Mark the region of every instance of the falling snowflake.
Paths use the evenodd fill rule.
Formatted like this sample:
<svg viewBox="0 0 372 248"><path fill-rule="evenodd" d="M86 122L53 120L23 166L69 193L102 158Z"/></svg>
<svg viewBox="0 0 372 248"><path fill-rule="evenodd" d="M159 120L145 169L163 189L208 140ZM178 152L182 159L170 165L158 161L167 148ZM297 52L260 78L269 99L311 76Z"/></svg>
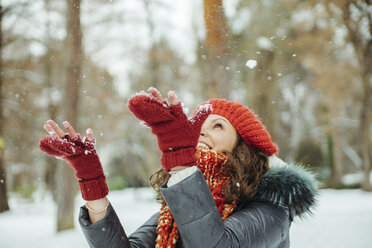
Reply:
<svg viewBox="0 0 372 248"><path fill-rule="evenodd" d="M257 61L255 60L249 60L246 62L246 66L250 68L251 69L255 68L257 65Z"/></svg>

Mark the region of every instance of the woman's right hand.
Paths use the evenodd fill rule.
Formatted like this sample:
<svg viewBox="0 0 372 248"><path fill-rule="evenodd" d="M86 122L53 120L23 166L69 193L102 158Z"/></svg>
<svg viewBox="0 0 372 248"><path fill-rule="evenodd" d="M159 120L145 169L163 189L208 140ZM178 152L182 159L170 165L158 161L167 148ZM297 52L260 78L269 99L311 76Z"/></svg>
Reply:
<svg viewBox="0 0 372 248"><path fill-rule="evenodd" d="M212 111L211 105L206 105L198 109L197 113L190 119L183 111L182 105L173 91L168 92L170 105L154 87L149 87L149 94L143 91L129 99L128 104L129 109L137 118L146 123L151 129L152 133L156 135L159 148L162 152L161 162L165 170L168 171L177 166L191 166L195 165L196 160L195 156L196 148L201 129L202 124Z"/></svg>
<svg viewBox="0 0 372 248"><path fill-rule="evenodd" d="M93 132L91 129L87 129L87 136L82 139L79 134L75 132L74 128L66 120L63 124L68 133L65 133L53 120L48 120L44 127L49 134L41 140L39 146L42 151L50 155L62 158L69 163L76 172L76 176L79 180L79 185L81 190L82 196L85 200L94 200L102 198L108 194L108 188L105 180L105 176L98 156L95 147L95 140L93 137Z"/></svg>
<svg viewBox="0 0 372 248"><path fill-rule="evenodd" d="M78 133L77 134L72 126L69 122L65 121L62 123L68 133L66 133L52 120L48 120L46 124L42 127L50 134L40 141L40 149L50 155L59 157L64 158L80 154L81 152L85 152L84 148L88 148L90 150L95 149L95 141L93 137L93 129L88 128L86 132L86 136L83 141ZM86 143L85 145L82 143Z"/></svg>
<svg viewBox="0 0 372 248"><path fill-rule="evenodd" d="M57 123L56 123L52 120L48 120L46 124L43 126L44 128L51 136L56 137L63 138L68 133L63 132L63 130L59 127ZM62 124L66 129L71 138L73 138L73 139L77 137L77 134L72 126L69 122L65 121ZM87 136L86 137L91 140L93 140L93 130L89 128L86 131Z"/></svg>

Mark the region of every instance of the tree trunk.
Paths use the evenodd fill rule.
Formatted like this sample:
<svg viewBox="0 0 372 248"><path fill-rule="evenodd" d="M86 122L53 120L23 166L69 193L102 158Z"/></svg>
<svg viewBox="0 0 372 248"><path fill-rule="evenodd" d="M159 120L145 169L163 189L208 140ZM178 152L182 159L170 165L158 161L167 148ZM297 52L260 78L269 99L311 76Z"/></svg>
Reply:
<svg viewBox="0 0 372 248"><path fill-rule="evenodd" d="M363 103L361 113L361 119L360 124L361 128L361 132L363 143L362 151L364 174L364 178L362 182L362 188L366 191L372 191L372 187L370 179L371 167L371 160L370 153L372 149L371 140L371 134L372 112L372 39L371 36L365 46L363 53L363 72L362 76L363 88ZM369 26L369 32L372 36L372 16L368 14Z"/></svg>
<svg viewBox="0 0 372 248"><path fill-rule="evenodd" d="M45 85L45 89L51 90L53 86L52 69L51 53L52 42L50 34L50 25L49 21L50 9L50 0L44 0L47 14L47 21L45 38L46 46L48 49L44 61ZM61 164L61 162L56 160L54 157L49 156L45 156L46 164L45 174L45 178L44 178L50 192L52 193L53 199L56 203L57 200L56 181L56 173L58 164ZM48 92L48 115L50 120L56 120L57 114L57 110L55 105L54 105L52 97L50 92Z"/></svg>
<svg viewBox="0 0 372 248"><path fill-rule="evenodd" d="M68 56L66 80L66 92L65 100L66 98L65 118L78 130L78 116L79 96L81 73L81 66L83 58L82 53L82 46L81 44L82 36L80 24L80 0L67 0L68 10L67 33L67 44Z"/></svg>
<svg viewBox="0 0 372 248"><path fill-rule="evenodd" d="M8 200L7 196L6 175L5 167L4 152L5 143L4 145L3 125L4 123L3 112L3 107L2 100L3 102L2 89L2 76L1 78L2 70L2 36L3 38L2 31L2 19L4 15L5 12L0 2L0 213L9 210Z"/></svg>
<svg viewBox="0 0 372 248"><path fill-rule="evenodd" d="M332 130L328 135L328 150L329 162L331 170L331 174L328 182L328 186L334 188L339 188L342 186L343 166L344 168L342 149L341 134L339 128L340 127L335 126L331 128L333 129Z"/></svg>
<svg viewBox="0 0 372 248"><path fill-rule="evenodd" d="M357 131L360 135L363 164L364 177L362 183L362 188L367 191L372 191L372 186L370 181L371 163L370 151L372 149L370 132L372 119L371 115L372 109L372 37L371 39L372 31L372 17L366 8L360 8L359 5L352 2L345 1L343 4L343 15L345 26L347 27L349 39L353 45L361 68L361 77L363 93L360 117L360 130ZM358 8L362 15L368 22L369 38L363 38L358 29L359 25L352 25L351 8L349 7L353 4L354 7ZM370 1L366 1L367 6L371 4Z"/></svg>
<svg viewBox="0 0 372 248"><path fill-rule="evenodd" d="M81 41L82 37L80 23L80 0L66 0L68 8L67 19L67 65L65 98L65 119L69 121L76 130L78 130L78 111L81 70L82 59L82 52ZM57 191L59 192L57 196L57 203L58 207L57 214L57 230L60 231L72 228L74 227L73 215L74 199L76 192L76 181L73 170L68 166L59 166L57 169Z"/></svg>
<svg viewBox="0 0 372 248"><path fill-rule="evenodd" d="M255 113L259 116L271 135L271 137L274 141L276 139L275 130L275 119L276 113L273 102L275 95L276 87L275 76L272 70L273 68L274 52L261 50L260 52L261 54L257 69L255 73L254 90L256 92L254 100L253 108Z"/></svg>
<svg viewBox="0 0 372 248"><path fill-rule="evenodd" d="M76 184L76 180L74 177L74 173L71 167L66 165L67 166L57 166L57 172L56 183L57 181L56 189L58 193L57 196L57 232L61 231L74 228L74 199L77 191Z"/></svg>
<svg viewBox="0 0 372 248"><path fill-rule="evenodd" d="M340 188L342 185L342 180L344 163L342 149L342 144L341 140L342 138L342 134L339 126L335 125L331 126L331 131L332 147L331 154L333 163L331 165L331 173L329 182L329 186L333 188ZM330 111L331 117L336 117L340 115L340 111L337 105L331 105L330 107Z"/></svg>
<svg viewBox="0 0 372 248"><path fill-rule="evenodd" d="M224 11L222 0L204 0L204 17L206 29L206 38L205 45L207 57L205 67L205 72L206 78L204 80L208 90L204 95L208 98L228 98L230 93L230 84L231 76L229 72L228 58L229 56L228 41L229 33L228 26Z"/></svg>
<svg viewBox="0 0 372 248"><path fill-rule="evenodd" d="M338 188L342 186L342 181L344 162L343 164L342 151L341 138L341 134L338 127L336 127L336 129L334 133L334 170L331 178L331 182L333 187Z"/></svg>
<svg viewBox="0 0 372 248"><path fill-rule="evenodd" d="M327 136L329 165L331 169L331 174L328 182L328 186L332 188L339 188L342 184L341 178L342 176L342 169L340 166L340 160L341 156L340 151L337 144L339 137L336 136L339 134L333 133L329 133Z"/></svg>
<svg viewBox="0 0 372 248"><path fill-rule="evenodd" d="M361 113L360 122L360 130L362 150L363 167L364 175L362 183L362 189L366 191L372 191L372 186L370 180L371 167L371 163L370 152L372 148L371 143L371 134L370 130L372 119L372 88L370 85L369 80L366 75L363 80L364 80L363 102Z"/></svg>
<svg viewBox="0 0 372 248"><path fill-rule="evenodd" d="M151 75L151 86L155 87L155 88L159 89L160 82L159 73L159 67L160 65L158 61L157 48L157 42L155 36L155 25L153 20L151 16L152 12L150 6L150 0L144 0L144 4L145 8L144 8L146 15L146 23L149 30L149 36L151 40L151 46L149 50L149 57L148 55L150 71L148 73L152 74Z"/></svg>

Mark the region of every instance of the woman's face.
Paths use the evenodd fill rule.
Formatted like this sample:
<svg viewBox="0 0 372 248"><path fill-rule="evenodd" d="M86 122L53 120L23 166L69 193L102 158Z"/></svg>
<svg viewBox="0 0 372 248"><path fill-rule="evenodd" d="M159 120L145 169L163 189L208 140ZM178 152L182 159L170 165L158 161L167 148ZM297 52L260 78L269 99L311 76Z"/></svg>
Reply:
<svg viewBox="0 0 372 248"><path fill-rule="evenodd" d="M236 145L238 141L238 137L237 133L235 129L229 121L225 118L219 115L214 114L210 114L203 124L197 147L205 149L212 149L221 152L232 152ZM178 171L179 171L188 167L182 166L177 166L172 168L168 173L172 175Z"/></svg>
<svg viewBox="0 0 372 248"><path fill-rule="evenodd" d="M219 115L214 114L210 114L203 124L198 142L198 147L202 147L208 149L212 149L221 152L232 152L236 145L237 145L238 137L237 133L235 129L229 121L225 118Z"/></svg>

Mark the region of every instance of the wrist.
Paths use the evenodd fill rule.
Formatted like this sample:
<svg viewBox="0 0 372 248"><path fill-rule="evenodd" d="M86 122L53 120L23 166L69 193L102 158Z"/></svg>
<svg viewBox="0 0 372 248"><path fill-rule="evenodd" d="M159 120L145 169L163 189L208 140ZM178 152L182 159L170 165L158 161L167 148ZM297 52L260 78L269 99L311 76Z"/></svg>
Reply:
<svg viewBox="0 0 372 248"><path fill-rule="evenodd" d="M109 190L104 175L94 179L86 180L79 180L79 185L81 193L83 199L87 201L91 201L103 198L108 195Z"/></svg>
<svg viewBox="0 0 372 248"><path fill-rule="evenodd" d="M195 147L188 147L180 149L164 152L163 153L161 159L161 163L166 171L168 171L172 168L178 166L184 166L189 167L195 165L196 159L195 154L196 150Z"/></svg>
<svg viewBox="0 0 372 248"><path fill-rule="evenodd" d="M95 152L93 153L81 154L68 157L66 157L66 160L71 166L75 171L75 177L80 180L85 181L95 179L105 175L104 174L103 169L98 156Z"/></svg>
<svg viewBox="0 0 372 248"><path fill-rule="evenodd" d="M107 210L107 209L109 205L109 201L106 196L105 198L96 199L98 200L88 201L86 202L86 206L88 209L90 213L94 214L98 214L102 213Z"/></svg>
<svg viewBox="0 0 372 248"><path fill-rule="evenodd" d="M168 181L167 186L170 187L174 185L187 178L193 174L197 171L197 167L196 166L192 166L185 169L178 171L171 175L171 176Z"/></svg>

